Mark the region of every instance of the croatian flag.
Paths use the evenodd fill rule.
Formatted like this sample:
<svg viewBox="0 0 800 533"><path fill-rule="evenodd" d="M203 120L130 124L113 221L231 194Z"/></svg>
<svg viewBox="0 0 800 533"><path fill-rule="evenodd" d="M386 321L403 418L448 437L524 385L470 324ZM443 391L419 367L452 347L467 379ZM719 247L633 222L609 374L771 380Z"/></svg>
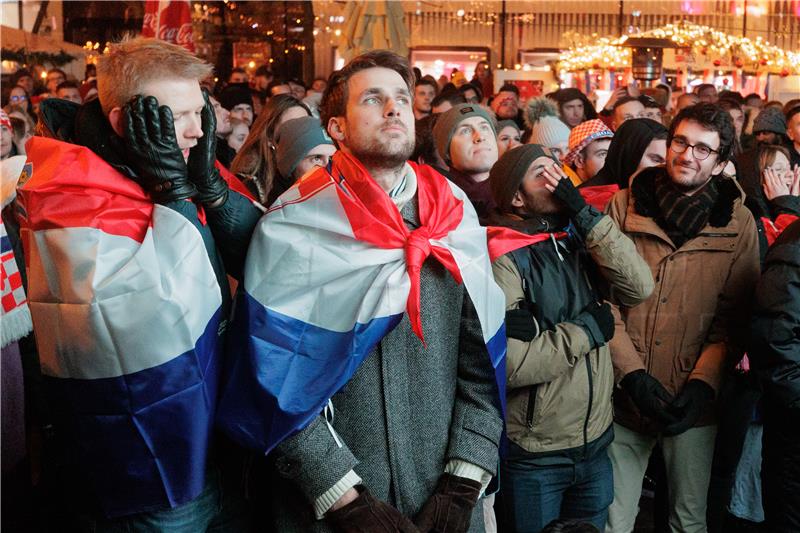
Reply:
<svg viewBox="0 0 800 533"><path fill-rule="evenodd" d="M47 138L35 137L27 145L33 176L19 192L23 209L23 237L29 281L28 293L43 373L57 419L57 427L73 447L74 467L86 477L108 517L176 506L194 499L202 491L217 394L220 346L218 340L222 300L220 288L199 231L178 212L151 202L137 183L125 178L89 149Z"/></svg>
<svg viewBox="0 0 800 533"><path fill-rule="evenodd" d="M475 211L464 193L431 168L410 163L417 176L420 228L409 231L391 198L374 182L358 161L344 152L336 152L328 169L319 168L308 174L278 199L256 228L246 262L243 290L237 296L231 339L236 344L217 418L226 432L238 442L267 453L287 437L307 426L350 378L379 341L408 313L413 330L425 342L419 315L437 310L419 308L420 268L429 254L442 264L458 282L463 282L476 309L503 403L505 396L505 298L492 276L490 259L530 241L530 237L519 234L509 240L495 240L507 249L491 248L487 228L480 226Z"/></svg>

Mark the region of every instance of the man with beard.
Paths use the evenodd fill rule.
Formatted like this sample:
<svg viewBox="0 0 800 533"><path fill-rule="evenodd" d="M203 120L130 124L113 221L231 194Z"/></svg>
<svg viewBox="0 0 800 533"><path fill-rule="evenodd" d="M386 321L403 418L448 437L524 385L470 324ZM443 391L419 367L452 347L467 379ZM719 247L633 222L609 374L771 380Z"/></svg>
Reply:
<svg viewBox="0 0 800 533"><path fill-rule="evenodd" d="M506 254L493 263L494 277L505 293L508 346L508 453L501 463L501 492L503 513L511 531L539 532L553 519L568 518L589 521L599 528L606 527L607 509L613 497L612 469L606 449L613 438L612 394L614 382L608 343L614 333L614 316L604 298L633 307L649 295L654 284L649 269L632 243L608 217L589 206L564 173L558 159L544 147L530 143L508 151L491 170L490 183L498 208L490 224L520 228L540 237L539 242Z"/></svg>
<svg viewBox="0 0 800 533"><path fill-rule="evenodd" d="M486 217L494 206L492 195L488 180L489 172L498 159L498 149L493 117L483 108L475 104L460 104L439 116L433 129L434 140L438 153L449 169L449 178L467 194L480 217Z"/></svg>
<svg viewBox="0 0 800 533"><path fill-rule="evenodd" d="M217 99L209 95L209 101L213 107L216 120L216 125L215 134L217 138L216 149L216 156L218 161L228 169L232 161L236 154L235 150L228 145L226 140L232 131L232 126L230 118L230 112L222 106Z"/></svg>
<svg viewBox="0 0 800 533"><path fill-rule="evenodd" d="M514 85L505 83L491 101L491 108L498 120L514 120L520 129L525 127L523 115L520 108L520 98L519 89Z"/></svg>
<svg viewBox="0 0 800 533"><path fill-rule="evenodd" d="M619 387L615 394L615 438L609 448L614 480L614 501L609 510L608 532L632 532L644 473L656 442L662 443L670 502L669 526L672 532L706 532L706 506L716 432L716 407L713 401L718 393L723 369L733 365L741 357L753 291L759 275L758 237L753 217L743 204L742 194L735 182L720 175L731 154L735 131L729 114L712 104L700 104L683 109L673 121L668 135L666 165L642 170L628 189L618 192L609 204L608 214L633 241L654 274L655 287L650 298L635 307L620 305L617 309L617 326L610 347Z"/></svg>
<svg viewBox="0 0 800 533"><path fill-rule="evenodd" d="M483 531L482 506L475 503L495 472L502 424L492 344L486 344L485 326L497 321L496 335L502 335L502 293L490 280L488 253L476 254L455 246L451 256L485 268L477 277L427 256L440 257L433 239L449 239L469 226L463 242L475 250L478 233L487 236L463 194L431 168L407 162L414 148L413 75L406 59L390 51L376 50L360 55L331 77L320 106L321 121L339 149L327 167L312 171L279 198L259 225L249 251L240 311L251 316L243 333L244 352L229 373L232 379L218 412L228 434L261 452L274 450L271 508L274 522L265 529L278 532L310 532ZM314 300L293 307L293 300L312 294ZM375 314L400 303L399 314ZM323 366L340 362L347 370ZM398 286L408 271L410 284ZM292 227L303 226L294 239Z"/></svg>

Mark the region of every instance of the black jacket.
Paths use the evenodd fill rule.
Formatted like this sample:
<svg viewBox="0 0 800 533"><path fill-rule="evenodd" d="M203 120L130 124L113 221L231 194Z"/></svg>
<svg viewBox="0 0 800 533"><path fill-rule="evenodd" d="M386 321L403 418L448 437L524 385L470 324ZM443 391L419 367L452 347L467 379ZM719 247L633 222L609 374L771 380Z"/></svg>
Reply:
<svg viewBox="0 0 800 533"><path fill-rule="evenodd" d="M775 242L767 255L762 276L757 288L755 307L752 322L749 355L753 366L762 383L767 399L781 407L796 409L800 408L800 221L796 221L785 230Z"/></svg>

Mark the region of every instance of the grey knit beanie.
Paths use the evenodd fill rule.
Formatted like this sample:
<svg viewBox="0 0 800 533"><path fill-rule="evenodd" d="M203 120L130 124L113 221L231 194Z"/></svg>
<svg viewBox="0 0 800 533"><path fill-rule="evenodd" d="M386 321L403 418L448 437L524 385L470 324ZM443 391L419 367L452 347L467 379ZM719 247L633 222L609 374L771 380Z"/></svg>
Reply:
<svg viewBox="0 0 800 533"><path fill-rule="evenodd" d="M514 120L507 119L497 122L495 127L496 133L498 133L507 127L511 127L515 129L521 133L521 130L518 124Z"/></svg>
<svg viewBox="0 0 800 533"><path fill-rule="evenodd" d="M752 130L754 134L760 132L772 132L785 135L787 132L787 126L785 117L781 110L777 108L770 107L762 110L756 117L754 121Z"/></svg>
<svg viewBox="0 0 800 533"><path fill-rule="evenodd" d="M322 128L318 118L310 117L302 117L287 121L279 126L276 131L275 138L277 167L281 175L288 178L303 158L315 147L324 144L333 145L333 141Z"/></svg>
<svg viewBox="0 0 800 533"><path fill-rule="evenodd" d="M480 117L485 119L491 126L496 140L496 122L494 117L488 110L481 106L476 104L459 104L438 116L432 132L436 148L443 160L448 163L450 162L449 151L449 147L456 127L464 120L471 117Z"/></svg>
<svg viewBox="0 0 800 533"><path fill-rule="evenodd" d="M570 132L570 128L560 119L554 116L543 116L532 126L529 142L534 144L538 144L549 147L555 147L562 143L568 143Z"/></svg>
<svg viewBox="0 0 800 533"><path fill-rule="evenodd" d="M558 158L546 147L536 144L526 144L514 148L506 152L491 169L489 179L492 194L499 212L511 212L511 201L518 190L531 163L540 157L548 157L555 163L560 165Z"/></svg>

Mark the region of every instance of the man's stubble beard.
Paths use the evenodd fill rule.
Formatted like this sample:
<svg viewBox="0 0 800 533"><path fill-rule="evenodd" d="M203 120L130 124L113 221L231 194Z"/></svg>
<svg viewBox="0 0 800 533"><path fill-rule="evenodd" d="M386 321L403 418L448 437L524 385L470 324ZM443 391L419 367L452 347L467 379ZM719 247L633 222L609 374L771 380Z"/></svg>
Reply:
<svg viewBox="0 0 800 533"><path fill-rule="evenodd" d="M365 146L351 146L350 151L367 169L393 169L402 165L410 158L413 153L415 145L413 137L396 148L392 148L392 143L383 144L375 139Z"/></svg>

